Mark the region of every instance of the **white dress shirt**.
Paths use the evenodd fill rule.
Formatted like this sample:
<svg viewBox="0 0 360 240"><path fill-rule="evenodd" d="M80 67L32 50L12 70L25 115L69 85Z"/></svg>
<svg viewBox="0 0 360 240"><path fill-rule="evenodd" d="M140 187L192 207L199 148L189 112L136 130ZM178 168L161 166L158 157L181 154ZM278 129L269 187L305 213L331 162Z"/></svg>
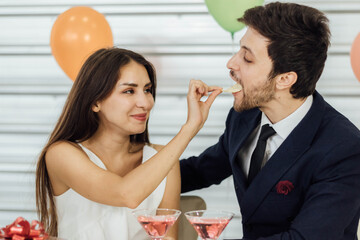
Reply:
<svg viewBox="0 0 360 240"><path fill-rule="evenodd" d="M266 150L265 151L263 165L267 162L267 160L271 157L284 141L292 131L299 123L305 116L311 107L313 101L313 97L311 94L300 107L295 111L287 117L276 123L272 124L265 114L262 112L261 120L260 124L256 127L244 144L239 153L240 163L245 175L248 176L250 166L251 156L255 148L260 134L260 130L263 125L268 124L277 132L267 140Z"/></svg>

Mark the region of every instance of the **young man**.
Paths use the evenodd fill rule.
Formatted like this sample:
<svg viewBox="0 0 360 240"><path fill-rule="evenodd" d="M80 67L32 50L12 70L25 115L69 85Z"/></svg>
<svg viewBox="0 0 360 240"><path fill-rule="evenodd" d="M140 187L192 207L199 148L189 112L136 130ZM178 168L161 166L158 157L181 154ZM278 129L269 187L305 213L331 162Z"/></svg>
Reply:
<svg viewBox="0 0 360 240"><path fill-rule="evenodd" d="M203 188L219 183L232 174L242 217L244 239L328 239L341 240L356 239L356 235L360 211L360 132L352 123L329 105L315 89L316 84L323 70L330 41L330 33L327 19L322 12L310 7L289 3L276 2L248 10L240 20L249 27L240 42L241 48L229 61L227 65L233 80L241 85L243 89L234 94L234 107L230 110L226 123L226 128L218 143L204 151L200 156L187 159L181 161L182 192Z"/></svg>

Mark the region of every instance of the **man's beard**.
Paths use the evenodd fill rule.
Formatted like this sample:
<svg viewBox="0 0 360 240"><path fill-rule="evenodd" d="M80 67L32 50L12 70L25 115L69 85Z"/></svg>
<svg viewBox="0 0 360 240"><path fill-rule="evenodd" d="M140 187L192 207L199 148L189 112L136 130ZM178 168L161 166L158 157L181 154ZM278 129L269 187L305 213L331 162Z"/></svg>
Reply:
<svg viewBox="0 0 360 240"><path fill-rule="evenodd" d="M268 79L268 80L265 85L260 88L256 88L251 90L245 91L245 89L242 90L243 97L242 102L238 104L237 104L234 99L234 107L235 111L240 112L258 107L262 107L263 105L264 104L274 99L275 97L275 80L273 79Z"/></svg>

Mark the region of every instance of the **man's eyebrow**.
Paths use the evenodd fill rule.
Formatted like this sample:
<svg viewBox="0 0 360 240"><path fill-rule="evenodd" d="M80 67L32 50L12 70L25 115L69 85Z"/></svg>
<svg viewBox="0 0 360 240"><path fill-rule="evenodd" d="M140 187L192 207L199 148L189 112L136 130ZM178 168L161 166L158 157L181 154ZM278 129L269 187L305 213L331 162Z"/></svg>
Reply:
<svg viewBox="0 0 360 240"><path fill-rule="evenodd" d="M240 47L248 51L249 52L253 55L255 54L251 51L251 49L246 46L242 46Z"/></svg>

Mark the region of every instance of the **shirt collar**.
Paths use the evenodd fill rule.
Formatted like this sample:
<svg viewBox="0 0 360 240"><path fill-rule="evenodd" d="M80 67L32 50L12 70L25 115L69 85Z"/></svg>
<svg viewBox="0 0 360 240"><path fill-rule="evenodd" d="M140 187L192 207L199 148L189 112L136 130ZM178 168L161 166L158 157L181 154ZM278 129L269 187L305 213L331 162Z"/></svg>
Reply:
<svg viewBox="0 0 360 240"><path fill-rule="evenodd" d="M287 117L283 119L275 124L272 124L265 114L263 113L262 112L261 122L261 126L268 124L271 126L282 139L286 139L287 137L305 116L310 109L313 101L313 96L311 95L307 97L307 98L303 104L291 114Z"/></svg>

